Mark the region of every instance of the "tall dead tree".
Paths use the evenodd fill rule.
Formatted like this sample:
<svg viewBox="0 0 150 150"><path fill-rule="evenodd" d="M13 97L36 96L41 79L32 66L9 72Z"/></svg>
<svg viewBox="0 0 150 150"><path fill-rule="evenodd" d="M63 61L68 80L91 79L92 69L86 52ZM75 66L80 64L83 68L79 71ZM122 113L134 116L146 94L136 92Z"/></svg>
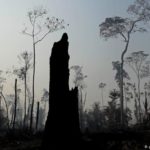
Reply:
<svg viewBox="0 0 150 150"><path fill-rule="evenodd" d="M50 61L50 89L49 94L50 92L49 99L49 110L48 117L46 123L44 137L42 146L42 150L46 150L50 148L50 146L58 147L56 146L60 143L64 145L65 147L72 142L77 142L79 138L80 134L79 124L78 105L78 91L76 87L73 91L69 91L69 63L68 44L69 46L68 39L68 34L64 33L60 41L54 43L51 54ZM55 146L54 143L58 143Z"/></svg>
<svg viewBox="0 0 150 150"><path fill-rule="evenodd" d="M39 119L39 112L40 102L37 102L37 107L36 120L36 131L38 131L38 127Z"/></svg>
<svg viewBox="0 0 150 150"><path fill-rule="evenodd" d="M141 82L143 71L142 73L143 69L142 71L143 67L143 65L146 61L146 59L149 55L147 54L143 51L137 51L139 52L135 52L131 53L127 58L126 56L126 61L130 68L132 69L136 76L137 80L137 88L138 92L137 94L139 106L138 105L139 109L138 111L139 115L139 123L143 122L142 121L142 117L141 102Z"/></svg>
<svg viewBox="0 0 150 150"><path fill-rule="evenodd" d="M13 124L13 129L15 129L16 118L17 104L17 79L15 79L15 98L14 107L14 111Z"/></svg>
<svg viewBox="0 0 150 150"><path fill-rule="evenodd" d="M33 53L33 68L32 91L32 99L31 108L30 125L30 130L32 130L33 118L33 114L35 98L35 86L36 64L36 48L37 44L41 42L51 33L59 30L64 28L64 20L53 17L50 18L47 14L47 11L45 9L41 8L36 8L38 9L34 9L30 11L29 11L27 15L29 20L30 28L24 27L26 28L22 31L23 33L24 34L30 37L31 37L32 41Z"/></svg>

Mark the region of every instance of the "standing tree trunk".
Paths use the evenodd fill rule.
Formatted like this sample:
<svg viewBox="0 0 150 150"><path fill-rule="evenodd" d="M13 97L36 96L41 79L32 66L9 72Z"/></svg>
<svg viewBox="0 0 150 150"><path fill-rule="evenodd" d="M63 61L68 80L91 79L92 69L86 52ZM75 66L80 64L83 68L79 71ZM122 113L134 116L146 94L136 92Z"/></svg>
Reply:
<svg viewBox="0 0 150 150"><path fill-rule="evenodd" d="M34 35L33 36L33 77L32 90L32 99L31 110L30 123L30 130L32 130L33 118L34 102L34 96L35 88L34 90L35 84L35 61L36 57L35 52L35 46ZM34 33L34 31L32 32ZM33 27L33 29L34 29L34 28Z"/></svg>
<svg viewBox="0 0 150 150"><path fill-rule="evenodd" d="M24 86L25 97L24 106L24 124L23 125L25 129L26 125L26 119L27 115L26 110L27 110L26 105L27 101L26 103L26 83L27 85L26 80L26 73L25 73Z"/></svg>
<svg viewBox="0 0 150 150"><path fill-rule="evenodd" d="M141 30L138 30L137 23L146 19L141 17L134 20L126 19L128 18L123 18L116 16L117 17L107 18L106 17L105 22L101 23L100 26L100 35L106 39L114 37L117 37L118 35L122 37L125 43L125 47L121 55L121 66L120 73L121 71L120 86L120 103L121 107L120 105L121 118L120 116L121 122L121 126L125 125L124 124L124 117L123 113L124 105L123 81L123 75L124 60L124 56L126 53L128 49L128 46L130 41L130 37L131 33L136 32ZM134 32L134 30L136 27L137 29ZM141 15L145 17L143 14Z"/></svg>
<svg viewBox="0 0 150 150"><path fill-rule="evenodd" d="M15 99L14 108L14 112L13 125L13 131L15 128L16 117L17 103L17 79L15 79Z"/></svg>
<svg viewBox="0 0 150 150"><path fill-rule="evenodd" d="M37 108L36 121L36 131L38 131L38 127L39 117L39 110L40 104L41 103L37 102Z"/></svg>
<svg viewBox="0 0 150 150"><path fill-rule="evenodd" d="M130 38L130 32L128 32L127 40L126 43L124 51L122 52L121 59L121 74L120 89L120 102L121 108L120 106L121 118L121 126L125 125L124 124L124 92L123 87L124 79L123 81L124 76L123 73L124 61L124 57L128 49Z"/></svg>
<svg viewBox="0 0 150 150"><path fill-rule="evenodd" d="M103 88L101 88L101 92L102 104L102 109L104 107L104 103L103 96Z"/></svg>
<svg viewBox="0 0 150 150"><path fill-rule="evenodd" d="M145 88L144 96L145 94L144 107L145 111L144 118L143 122L144 121L143 123L148 123L148 108L149 110L148 106L147 95L148 95L146 90Z"/></svg>
<svg viewBox="0 0 150 150"><path fill-rule="evenodd" d="M141 123L142 119L141 121L142 117L141 114L142 116L141 112L142 114L141 107L141 103L140 98L141 100L141 96L140 93L141 95L140 88L140 74L139 71L137 76L138 78L138 96L139 110L139 123Z"/></svg>
<svg viewBox="0 0 150 150"><path fill-rule="evenodd" d="M33 124L33 113L34 109L35 93L35 63L36 57L35 52L36 48L35 46L42 41L51 33L55 31L57 31L61 29L64 29L64 20L53 17L51 18L47 16L47 11L45 9L41 9L35 9L31 11L28 12L28 17L31 27L31 32L29 31L30 32L26 31L29 29L25 28L23 31L23 34L25 34L31 37L32 38L33 54L33 72L32 89L32 96L30 120L30 130L32 130ZM44 24L41 23L43 22ZM43 31L43 35L42 33Z"/></svg>
<svg viewBox="0 0 150 150"><path fill-rule="evenodd" d="M0 112L2 110L1 103L1 101L2 97L0 95Z"/></svg>
<svg viewBox="0 0 150 150"><path fill-rule="evenodd" d="M78 87L78 91L80 92L79 97L79 116L80 128L82 132L83 130L83 104L82 93L82 89Z"/></svg>

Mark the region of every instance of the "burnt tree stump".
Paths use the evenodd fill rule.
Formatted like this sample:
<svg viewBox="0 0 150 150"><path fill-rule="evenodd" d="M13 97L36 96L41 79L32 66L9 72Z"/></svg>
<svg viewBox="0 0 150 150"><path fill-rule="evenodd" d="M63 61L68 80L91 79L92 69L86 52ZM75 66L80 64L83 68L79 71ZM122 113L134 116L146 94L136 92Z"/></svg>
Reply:
<svg viewBox="0 0 150 150"><path fill-rule="evenodd" d="M79 141L80 135L79 121L78 106L78 89L76 88L69 91L69 62L68 45L69 47L68 38L68 34L64 33L60 41L54 43L51 54L50 59L50 75L49 94L50 92L49 99L49 110L45 128L44 136L42 145L42 149L47 149L51 147L51 145L62 143L67 146L71 142L75 143Z"/></svg>

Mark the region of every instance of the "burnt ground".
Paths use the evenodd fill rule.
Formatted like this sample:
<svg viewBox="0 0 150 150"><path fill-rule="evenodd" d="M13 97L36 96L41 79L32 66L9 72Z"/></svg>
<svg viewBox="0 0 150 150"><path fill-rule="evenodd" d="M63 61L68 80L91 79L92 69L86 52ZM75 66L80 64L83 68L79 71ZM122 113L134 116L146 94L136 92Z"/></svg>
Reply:
<svg viewBox="0 0 150 150"><path fill-rule="evenodd" d="M20 139L16 140L9 140L5 138L1 139L0 140L0 150L38 150L40 146L41 142L41 140L36 138L29 140L18 140Z"/></svg>
<svg viewBox="0 0 150 150"><path fill-rule="evenodd" d="M72 142L75 144L70 145L70 143L68 143L70 149L78 148L82 148L84 149L86 148L94 150L96 149L105 150L143 150L147 149L148 150L150 145L150 131L148 130L144 131L133 131L127 132L129 131L124 132L120 131L122 132L117 131L117 132L93 134L83 135L82 140L78 143ZM9 133L9 134L0 137L0 150L39 150L40 148L41 143L42 139L42 134L31 135L27 134L22 134L24 133L13 135ZM53 142L52 146L52 150L55 144ZM60 145L58 144L56 143L56 145Z"/></svg>
<svg viewBox="0 0 150 150"><path fill-rule="evenodd" d="M150 145L150 131L141 131L131 132L125 131L127 132L119 132L103 133L90 135L86 137L84 137L86 140L85 145L92 148L92 147L94 148L98 147L102 150L144 150L145 148L150 149L149 147Z"/></svg>

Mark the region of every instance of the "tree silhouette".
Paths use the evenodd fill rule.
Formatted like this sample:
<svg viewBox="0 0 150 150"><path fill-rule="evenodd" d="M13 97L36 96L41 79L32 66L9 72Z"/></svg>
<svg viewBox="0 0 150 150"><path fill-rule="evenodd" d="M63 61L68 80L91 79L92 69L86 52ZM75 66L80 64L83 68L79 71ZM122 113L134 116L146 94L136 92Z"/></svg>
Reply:
<svg viewBox="0 0 150 150"><path fill-rule="evenodd" d="M130 99L132 98L132 92L130 92L130 89L128 83L124 83L124 93L125 103L126 107L125 105L126 109L125 107L126 111L128 107L127 104L129 101L130 103Z"/></svg>
<svg viewBox="0 0 150 150"><path fill-rule="evenodd" d="M108 102L108 107L106 107L105 112L108 119L108 124L110 128L117 128L117 126L120 122L120 116L119 118L120 112L119 107L117 103L117 99L121 98L120 97L120 92L115 89L111 90L109 94L109 98L112 100Z"/></svg>
<svg viewBox="0 0 150 150"><path fill-rule="evenodd" d="M118 61L114 61L113 63L112 61L113 69L114 70L116 70L115 79L117 83L120 90L121 92L121 88L120 84L121 86L120 80L121 82L121 63ZM130 78L127 72L123 69L123 77L128 80L130 80ZM124 95L126 95L125 91L124 90ZM123 85L124 85L124 84L123 83ZM122 108L121 107L121 109L122 109Z"/></svg>
<svg viewBox="0 0 150 150"><path fill-rule="evenodd" d="M8 122L7 125L9 129L9 118L8 109L8 105L5 97L2 91L1 90L0 94L2 97L5 103L6 109L6 115L7 113L6 117Z"/></svg>
<svg viewBox="0 0 150 150"><path fill-rule="evenodd" d="M144 102L143 103L145 111L144 114L143 122L146 123L147 123L148 119L148 112L149 108L148 97L148 90L149 86L146 82L144 85Z"/></svg>
<svg viewBox="0 0 150 150"><path fill-rule="evenodd" d="M17 79L15 79L15 95L14 106L14 110L13 123L13 131L15 128L16 120L17 106Z"/></svg>
<svg viewBox="0 0 150 150"><path fill-rule="evenodd" d="M102 83L102 81L99 85L99 87L101 90L102 103L102 108L104 106L103 93L103 89L105 88L106 84L107 83Z"/></svg>
<svg viewBox="0 0 150 150"><path fill-rule="evenodd" d="M99 25L100 29L100 36L104 37L106 40L110 38L114 38L121 37L123 40L125 44L124 49L121 55L121 61L120 66L121 64L120 71L120 75L121 73L120 80L120 89L121 94L120 98L121 110L121 121L123 125L123 107L124 109L123 102L124 97L123 94L123 73L124 61L124 57L128 49L130 41L131 34L137 32L142 32L147 31L144 28L138 27L138 23L143 21L145 19L143 18L138 18L132 19L128 18L124 18L117 16L115 17L106 18L104 22L103 22Z"/></svg>
<svg viewBox="0 0 150 150"><path fill-rule="evenodd" d="M141 73L141 78L150 77L150 61L146 61L144 65L142 66Z"/></svg>
<svg viewBox="0 0 150 150"><path fill-rule="evenodd" d="M15 75L16 74L20 79L24 81L24 93L25 97L24 102L24 121L23 125L24 127L26 126L27 112L27 76L30 69L32 65L31 61L32 59L32 53L27 53L29 52L25 51L23 52L18 56L19 62L20 62L22 66L18 69L14 69L13 71Z"/></svg>
<svg viewBox="0 0 150 150"><path fill-rule="evenodd" d="M46 110L46 106L48 101L49 101L49 94L48 90L44 88L43 90L43 94L41 98L41 100L44 104L44 110Z"/></svg>
<svg viewBox="0 0 150 150"><path fill-rule="evenodd" d="M91 109L87 111L85 117L86 115L86 125L89 131L93 133L97 133L102 131L104 127L106 128L107 126L105 118L105 113L103 111L100 107L101 107L100 102L94 102Z"/></svg>
<svg viewBox="0 0 150 150"><path fill-rule="evenodd" d="M84 111L86 100L87 91L86 93L85 91L85 95L83 98L83 92L86 87L86 85L84 79L87 78L87 75L84 75L82 70L83 68L84 67L77 65L73 65L75 66L71 66L70 69L74 71L75 75L74 76L73 82L76 88L77 87L79 91L79 112L80 118L79 116L80 120L80 128L83 129L84 127L84 116L83 118Z"/></svg>
<svg viewBox="0 0 150 150"><path fill-rule="evenodd" d="M120 113L120 105L118 105L117 101L120 97L120 91L118 91L115 89L111 91L110 90L109 96L111 99L112 100L108 102L108 108L107 106L105 110L106 114L107 118L108 116L108 124L110 128L119 129L116 127L120 127L121 120L120 115L121 111ZM132 119L131 114L131 110L129 108L125 108L127 109L123 111L124 119L124 125L126 125L127 126L129 121Z"/></svg>
<svg viewBox="0 0 150 150"><path fill-rule="evenodd" d="M25 27L26 28L22 31L23 33L24 34L30 36L32 38L33 54L33 75L32 92L32 101L31 108L30 125L30 130L32 129L33 119L33 110L34 106L35 88L35 71L36 53L36 45L42 41L46 38L48 34L59 30L64 28L64 20L53 17L51 18L47 16L47 11L45 9L41 8L36 8L38 9L34 9L28 12L28 17L31 29L31 31L29 28Z"/></svg>
<svg viewBox="0 0 150 150"><path fill-rule="evenodd" d="M37 102L37 106L36 119L36 131L38 131L39 118L39 112L40 106L40 102Z"/></svg>
<svg viewBox="0 0 150 150"><path fill-rule="evenodd" d="M134 108L135 106L134 113L135 117L137 122L141 122L139 120L139 111L138 100L138 96L137 92L138 94L137 89L135 83L132 83L128 82L125 84L127 84L133 94L132 94L130 98L134 98Z"/></svg>
<svg viewBox="0 0 150 150"><path fill-rule="evenodd" d="M143 23L148 23L150 20L150 1L148 0L135 0L133 4L129 6L127 11L132 15L133 15L133 16L136 20L140 20L145 22Z"/></svg>
<svg viewBox="0 0 150 150"><path fill-rule="evenodd" d="M138 84L137 88L138 90L138 95L139 111L139 118L140 124L142 120L141 115L142 111L141 113L141 88L140 90L141 79L140 81L142 74L142 68L143 64L148 56L149 55L145 53L142 51L137 51L139 52L134 52L129 55L131 56L126 57L126 62L129 66L134 72L137 78Z"/></svg>
<svg viewBox="0 0 150 150"><path fill-rule="evenodd" d="M120 86L121 82L120 84L121 78L121 71L120 73L121 69L121 63L118 61L113 61L112 63L113 67L113 71L114 69L116 71L115 78L115 79L117 83L119 88L120 88ZM130 80L130 78L128 74L124 68L123 71L123 77L128 80Z"/></svg>
<svg viewBox="0 0 150 150"><path fill-rule="evenodd" d="M59 145L56 143L63 143L62 147L65 146L65 149L68 145L68 143L77 143L79 139L80 135L79 121L78 110L78 91L77 87L69 92L69 62L68 45L69 47L68 38L68 34L64 33L60 41L54 43L51 54L50 59L50 79L49 94L50 92L49 99L49 110L45 128L44 137L42 146L42 150L45 149L49 149L50 147L50 143L51 141L56 148Z"/></svg>
<svg viewBox="0 0 150 150"><path fill-rule="evenodd" d="M6 80L7 79L2 76L3 71L1 69L0 71L0 91L1 101L3 99L5 104L6 110L6 117L8 122L7 123L8 129L9 127L9 118L8 107L8 103L4 95L3 91L4 85L4 83Z"/></svg>

